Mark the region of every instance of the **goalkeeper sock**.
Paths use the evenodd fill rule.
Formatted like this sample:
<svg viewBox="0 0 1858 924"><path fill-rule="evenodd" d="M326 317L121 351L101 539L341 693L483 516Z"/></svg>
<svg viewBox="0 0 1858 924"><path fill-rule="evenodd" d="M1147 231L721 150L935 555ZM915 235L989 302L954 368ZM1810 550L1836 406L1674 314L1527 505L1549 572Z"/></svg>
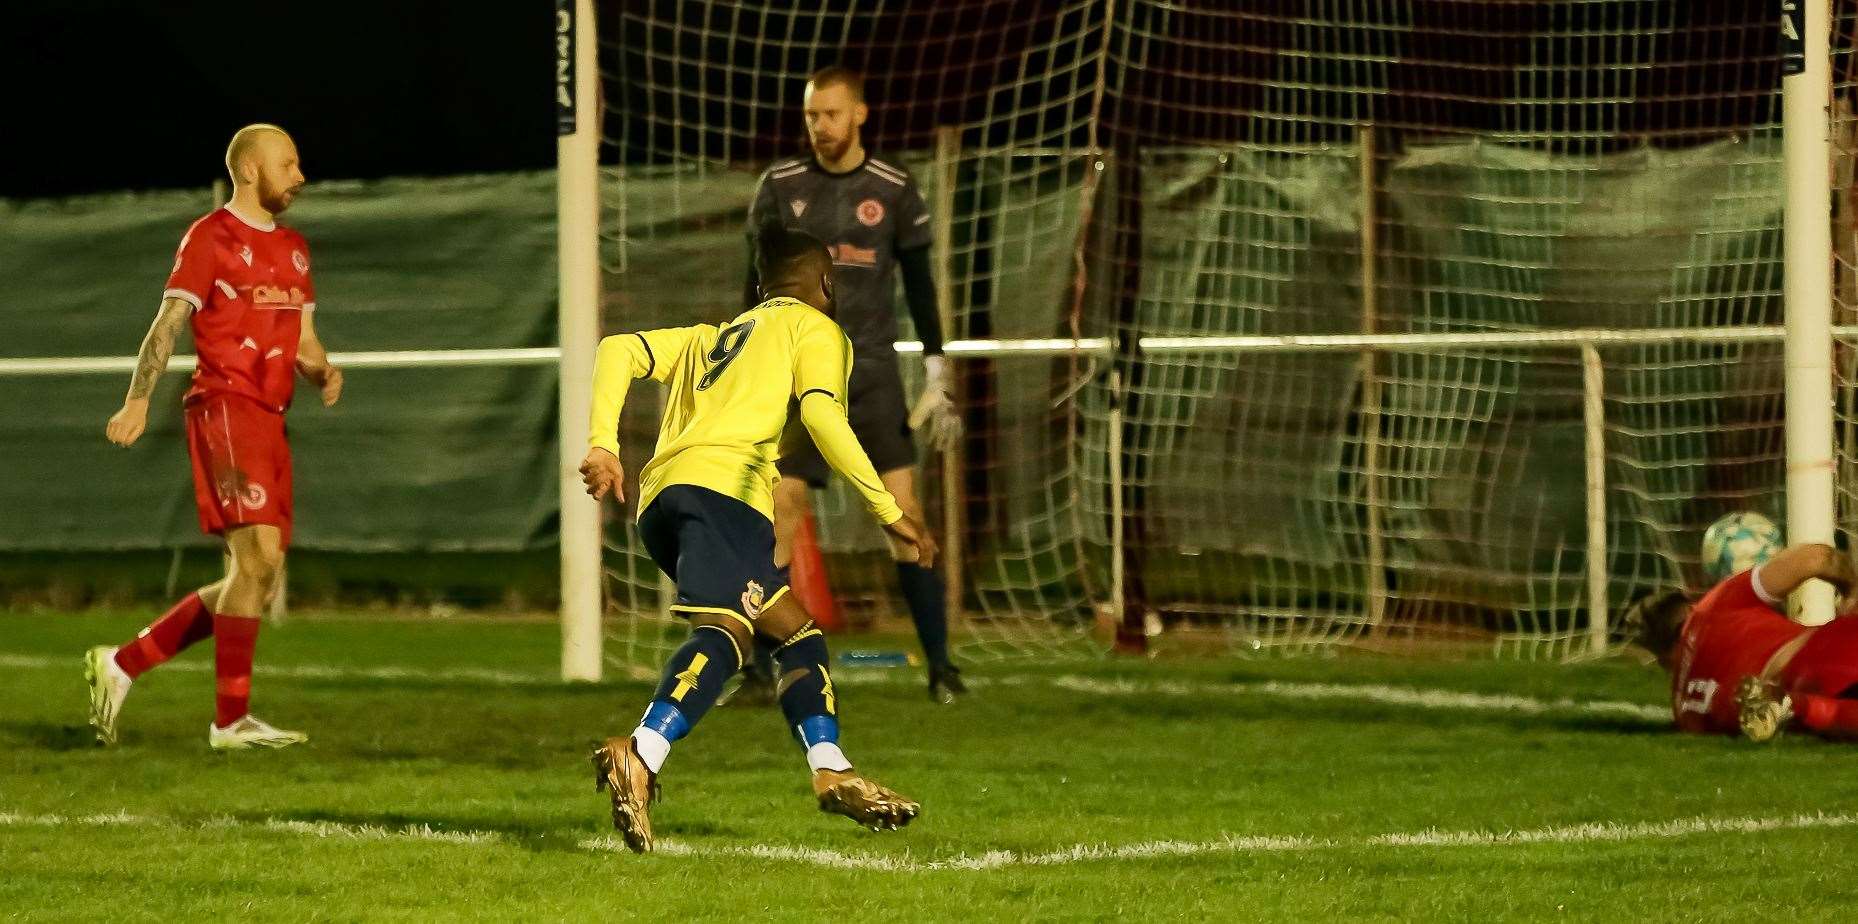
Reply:
<svg viewBox="0 0 1858 924"><path fill-rule="evenodd" d="M248 713L248 709L255 644L261 623L254 617L215 613L212 618L212 628L215 639L216 706L216 725L222 729L230 726Z"/></svg>
<svg viewBox="0 0 1858 924"><path fill-rule="evenodd" d="M805 751L809 767L815 770L849 770L851 765L838 745L838 724L836 716L836 692L827 666L830 656L823 633L809 621L802 629L784 641L774 654L780 673L780 704L789 728Z"/></svg>
<svg viewBox="0 0 1858 924"><path fill-rule="evenodd" d="M726 682L740 668L740 657L735 640L727 631L715 626L700 625L667 663L666 672L633 737L648 766L656 773L668 754L671 743L683 738L720 697Z"/></svg>
<svg viewBox="0 0 1858 924"><path fill-rule="evenodd" d="M213 633L213 618L197 593L189 593L162 616L140 632L135 639L119 647L114 656L116 664L132 680Z"/></svg>
<svg viewBox="0 0 1858 924"><path fill-rule="evenodd" d="M929 665L938 666L949 663L947 644L947 620L944 586L937 573L911 562L898 562L896 566L901 590L908 604L918 637Z"/></svg>

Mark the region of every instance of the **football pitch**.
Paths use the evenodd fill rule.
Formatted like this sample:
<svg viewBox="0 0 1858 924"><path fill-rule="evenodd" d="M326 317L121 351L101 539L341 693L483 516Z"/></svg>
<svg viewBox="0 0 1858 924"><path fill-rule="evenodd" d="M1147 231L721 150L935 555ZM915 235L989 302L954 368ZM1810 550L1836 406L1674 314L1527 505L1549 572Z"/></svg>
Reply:
<svg viewBox="0 0 1858 924"><path fill-rule="evenodd" d="M220 756L205 747L213 696L208 643L143 679L125 703L122 745L101 750L87 731L80 656L86 645L121 640L151 613L0 615L0 910L13 919L335 919L1160 920L1831 919L1858 903L1858 747L1792 737L1768 747L1668 733L1661 675L1641 665L1430 661L1357 654L971 667L976 695L952 708L931 704L913 671L838 670L848 752L862 770L924 803L924 815L906 831L874 835L812 806L802 759L772 708L721 707L671 755L655 817L663 849L650 857L626 854L611 832L584 755L595 737L631 728L651 688L642 680L570 687L554 681L559 634L550 622L301 616L260 636L253 711L313 737L306 747Z"/></svg>

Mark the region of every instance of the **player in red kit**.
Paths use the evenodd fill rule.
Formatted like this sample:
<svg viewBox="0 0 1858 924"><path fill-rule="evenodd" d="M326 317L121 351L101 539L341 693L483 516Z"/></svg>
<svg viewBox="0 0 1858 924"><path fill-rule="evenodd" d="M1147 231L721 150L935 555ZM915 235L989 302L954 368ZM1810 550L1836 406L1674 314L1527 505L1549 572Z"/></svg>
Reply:
<svg viewBox="0 0 1858 924"><path fill-rule="evenodd" d="M1809 579L1826 580L1848 599L1858 580L1850 559L1828 545L1808 544L1785 549L1767 562L1724 580L1693 606L1677 593L1651 602L1643 608L1640 641L1671 672L1673 717L1681 732L1743 734L1753 740L1766 742L1792 723L1826 737L1858 737L1858 615L1844 615L1823 626L1811 627L1792 622L1782 611L1787 596Z"/></svg>
<svg viewBox="0 0 1858 924"><path fill-rule="evenodd" d="M104 745L116 742L119 709L134 679L205 637L215 638L216 716L208 740L215 750L286 746L307 740L305 734L275 728L248 713L248 704L258 615L274 595L292 533L292 464L283 422L298 373L318 387L325 407L335 404L342 391L342 372L330 363L313 325L315 298L307 246L301 234L275 223L305 182L293 140L276 125L246 126L234 135L225 158L235 191L229 204L196 221L183 237L154 323L143 342L128 395L105 429L111 442L127 448L145 431L150 397L183 327L191 323L198 364L184 402L185 428L200 523L204 532L223 537L231 558L225 578L186 596L159 619L121 646L92 648L86 658L91 723Z"/></svg>

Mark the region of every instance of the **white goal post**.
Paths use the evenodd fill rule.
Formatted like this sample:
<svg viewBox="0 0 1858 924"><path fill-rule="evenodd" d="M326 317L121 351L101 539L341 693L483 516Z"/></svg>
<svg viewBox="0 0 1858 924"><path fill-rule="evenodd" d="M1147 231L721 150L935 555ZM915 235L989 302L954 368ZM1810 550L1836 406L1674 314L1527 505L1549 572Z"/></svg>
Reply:
<svg viewBox="0 0 1858 924"><path fill-rule="evenodd" d="M1833 252L1828 191L1832 189L1831 39L1831 0L1784 0L1782 6L1783 46L1796 41L1802 54L1800 69L1782 78L1782 155L1786 194L1783 227L1785 339L1785 434L1787 539L1791 542L1833 543L1836 520L1832 310ZM1835 616L1835 590L1817 579L1804 585L1789 601L1790 616L1811 625L1825 624ZM1804 14L1804 32L1791 36L1792 15Z"/></svg>

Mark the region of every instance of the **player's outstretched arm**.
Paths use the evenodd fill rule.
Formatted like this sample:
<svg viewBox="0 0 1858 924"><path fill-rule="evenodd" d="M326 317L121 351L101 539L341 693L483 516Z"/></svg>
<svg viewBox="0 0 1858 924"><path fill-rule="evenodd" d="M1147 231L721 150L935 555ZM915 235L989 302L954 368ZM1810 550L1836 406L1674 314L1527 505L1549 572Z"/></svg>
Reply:
<svg viewBox="0 0 1858 924"><path fill-rule="evenodd" d="M314 327L314 311L305 311L302 318L297 360L297 369L306 379L319 387L324 407L330 407L337 403L342 393L343 377L341 370L329 361L327 353L320 341Z"/></svg>
<svg viewBox="0 0 1858 924"><path fill-rule="evenodd" d="M156 317L140 347L136 368L122 407L110 419L106 427L106 437L114 444L127 447L133 444L146 429L149 401L158 380L165 371L180 333L187 324L193 310L192 303L177 297L163 298Z"/></svg>
<svg viewBox="0 0 1858 924"><path fill-rule="evenodd" d="M1829 545L1813 543L1793 546L1784 550L1760 566L1758 574L1762 590L1776 598L1785 598L1808 580L1819 579L1832 584L1843 598L1849 598L1858 581L1858 573L1847 556Z"/></svg>
<svg viewBox="0 0 1858 924"><path fill-rule="evenodd" d="M932 536L922 523L904 513L893 496L885 487L851 428L843 405L825 391L813 390L801 397L801 420L826 462L853 485L865 499L867 506L887 532L917 551L917 565L932 567L937 548Z"/></svg>
<svg viewBox="0 0 1858 924"><path fill-rule="evenodd" d="M703 326L686 328L664 329L615 335L603 339L597 348L592 390L588 439L589 450L579 469L588 492L597 500L611 493L617 501L624 502L623 468L619 461L618 425L620 413L633 380L643 378L663 381L669 373L669 366L658 361L658 356L674 357Z"/></svg>

